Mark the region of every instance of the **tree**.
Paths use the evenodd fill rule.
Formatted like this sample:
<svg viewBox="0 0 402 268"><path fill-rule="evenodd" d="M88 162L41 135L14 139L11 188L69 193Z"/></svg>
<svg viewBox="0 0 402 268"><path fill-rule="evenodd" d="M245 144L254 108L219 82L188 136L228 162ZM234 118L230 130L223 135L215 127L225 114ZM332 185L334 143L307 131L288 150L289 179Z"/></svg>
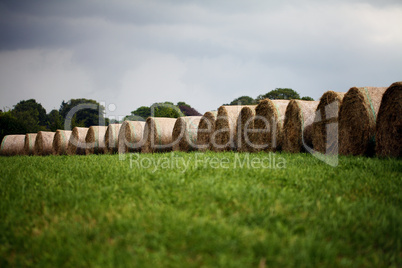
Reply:
<svg viewBox="0 0 402 268"><path fill-rule="evenodd" d="M142 121L149 117L151 115L151 111L150 107L144 106L142 106L140 107L134 111L131 112L131 118L135 118L139 119L142 118L142 120L132 120L135 121Z"/></svg>
<svg viewBox="0 0 402 268"><path fill-rule="evenodd" d="M190 105L184 102L178 102L177 105L178 107L183 106L192 107Z"/></svg>
<svg viewBox="0 0 402 268"><path fill-rule="evenodd" d="M107 120L110 122L106 125L111 124L117 124L122 123L120 121L116 119L111 119L107 118L104 120L108 121Z"/></svg>
<svg viewBox="0 0 402 268"><path fill-rule="evenodd" d="M11 112L14 117L23 125L27 132L37 132L41 130L45 130L47 125L47 117L45 108L39 103L37 103L35 99L31 99L27 100L23 100L16 104Z"/></svg>
<svg viewBox="0 0 402 268"><path fill-rule="evenodd" d="M151 107L151 112L153 111L154 114L152 115L155 117L160 117L177 118L183 116L184 116L180 109L172 103L170 102L165 102L163 103L154 103Z"/></svg>
<svg viewBox="0 0 402 268"><path fill-rule="evenodd" d="M29 132L23 122L15 117L12 112L13 111L9 111L5 112L1 112L0 115L0 142L2 141L4 136L12 134L24 134L28 132Z"/></svg>
<svg viewBox="0 0 402 268"><path fill-rule="evenodd" d="M58 110L54 109L48 115L48 126L51 131L55 131L58 129L63 129L63 124L62 122L63 120Z"/></svg>
<svg viewBox="0 0 402 268"><path fill-rule="evenodd" d="M184 116L202 116L197 110L193 108L188 104L182 101L178 102L176 106L171 102L165 101L167 102L154 103L150 107L146 106L142 106L131 112L131 115L126 116L123 120L138 121L143 121L150 116L152 111L153 112L152 116L157 117L163 117L176 118Z"/></svg>
<svg viewBox="0 0 402 268"><path fill-rule="evenodd" d="M138 121L143 121L150 116L151 116L151 112L154 112L152 116L157 117L164 117L175 118L179 117L184 116L184 115L180 108L172 103L173 102L162 102L160 103L155 103L150 106L152 107L142 106L140 107L134 111L131 112L131 115L125 117L125 120ZM191 110L192 108L187 104L183 102L178 102L181 104L187 109ZM196 110L195 112L199 114Z"/></svg>
<svg viewBox="0 0 402 268"><path fill-rule="evenodd" d="M268 98L271 99L275 100L276 99L289 99L287 100L294 99L300 99L300 95L295 91L289 88L276 88L276 89L269 92L263 95L259 95L256 100L260 100Z"/></svg>
<svg viewBox="0 0 402 268"><path fill-rule="evenodd" d="M145 118L140 116L134 115L128 115L124 117L124 121L144 121L147 119Z"/></svg>
<svg viewBox="0 0 402 268"><path fill-rule="evenodd" d="M315 101L314 100L313 98L308 96L305 96L300 99L302 100L311 101Z"/></svg>
<svg viewBox="0 0 402 268"><path fill-rule="evenodd" d="M240 97L235 99L228 105L252 105L256 103L256 101L252 98L248 96L242 96Z"/></svg>
<svg viewBox="0 0 402 268"><path fill-rule="evenodd" d="M200 116L201 114L195 109L188 104L184 102L179 102L178 101L177 106L180 110L185 116Z"/></svg>
<svg viewBox="0 0 402 268"><path fill-rule="evenodd" d="M180 105L178 106L181 112L186 116L201 116L201 114L196 110L190 106L188 105Z"/></svg>
<svg viewBox="0 0 402 268"><path fill-rule="evenodd" d="M81 104L94 105L94 109L91 108L81 109L76 112L71 119L71 128L77 126L84 127L88 127L97 125L102 124L102 120L106 125L108 122L104 116L105 108L94 100L90 99L85 99L72 99L68 102L63 101L59 110L60 115L65 121L69 112L75 107Z"/></svg>

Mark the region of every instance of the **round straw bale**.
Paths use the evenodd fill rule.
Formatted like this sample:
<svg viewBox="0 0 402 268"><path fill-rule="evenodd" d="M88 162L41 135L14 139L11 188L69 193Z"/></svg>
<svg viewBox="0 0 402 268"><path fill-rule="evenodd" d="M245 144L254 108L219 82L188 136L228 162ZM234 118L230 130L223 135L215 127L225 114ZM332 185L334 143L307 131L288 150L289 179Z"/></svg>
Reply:
<svg viewBox="0 0 402 268"><path fill-rule="evenodd" d="M389 87L383 95L377 118L376 133L376 152L378 156L383 157L387 156L392 157L402 157L402 82L396 82Z"/></svg>
<svg viewBox="0 0 402 268"><path fill-rule="evenodd" d="M319 101L311 101L295 100L291 100L288 105L286 109L284 124L283 129L283 145L282 149L285 151L295 153L306 151L305 150L303 145L306 145L311 148L312 146L312 124L314 121L314 117Z"/></svg>
<svg viewBox="0 0 402 268"><path fill-rule="evenodd" d="M172 138L172 134L175 122L176 122L176 118L151 117L148 117L145 125L144 132L144 136L145 142L141 149L141 152L146 153L163 152L167 152L172 150L173 142Z"/></svg>
<svg viewBox="0 0 402 268"><path fill-rule="evenodd" d="M34 147L37 134L38 133L28 133L25 135L24 148L24 154L27 155L33 155L34 153Z"/></svg>
<svg viewBox="0 0 402 268"><path fill-rule="evenodd" d="M282 140L283 124L286 110L289 100L275 100L265 99L261 100L255 109L255 115L253 125L253 132L251 136L251 145L253 146L253 150L258 151L262 150L271 151L276 151L281 149L282 144Z"/></svg>
<svg viewBox="0 0 402 268"><path fill-rule="evenodd" d="M89 127L88 132L85 139L86 145L86 149L85 151L87 155L90 154L100 154L105 153L106 148L105 143L105 138L107 127L105 126L93 126Z"/></svg>
<svg viewBox="0 0 402 268"><path fill-rule="evenodd" d="M339 112L339 153L343 155L374 155L375 147L375 135L376 119L383 94L387 88L385 87L351 87L344 97Z"/></svg>
<svg viewBox="0 0 402 268"><path fill-rule="evenodd" d="M118 149L119 153L136 152L140 152L142 146L144 142L143 136L144 132L145 122L143 121L124 121L120 128L118 140L119 147Z"/></svg>
<svg viewBox="0 0 402 268"><path fill-rule="evenodd" d="M56 132L53 141L53 154L58 155L63 155L67 154L67 150L69 141L72 133L72 131L68 130L56 130Z"/></svg>
<svg viewBox="0 0 402 268"><path fill-rule="evenodd" d="M35 140L34 151L34 155L42 156L49 155L53 153L53 141L55 134L55 132L41 131L39 131L37 135Z"/></svg>
<svg viewBox="0 0 402 268"><path fill-rule="evenodd" d="M185 117L181 117L176 120L173 130L172 134L173 144L173 151L182 151L186 152L196 150L198 146L197 145L197 134L198 126L202 116L187 116Z"/></svg>
<svg viewBox="0 0 402 268"><path fill-rule="evenodd" d="M197 134L197 144L198 150L202 151L206 151L207 149L211 149L211 144L210 140L212 135L214 131L216 118L217 116L217 111L211 111L204 113L204 114L200 120L198 127Z"/></svg>
<svg viewBox="0 0 402 268"><path fill-rule="evenodd" d="M83 155L85 154L86 144L85 139L89 128L81 127L74 127L68 143L67 152L69 155L73 155L77 154L79 155Z"/></svg>
<svg viewBox="0 0 402 268"><path fill-rule="evenodd" d="M342 103L345 93L336 92L332 91L326 91L322 96L316 110L315 118L313 124L313 144L314 150L323 153L330 153L337 154L338 150L338 115L339 109Z"/></svg>
<svg viewBox="0 0 402 268"><path fill-rule="evenodd" d="M116 153L118 150L118 137L120 130L122 124L109 124L109 125L107 128L105 136L105 141L106 151L109 153Z"/></svg>
<svg viewBox="0 0 402 268"><path fill-rule="evenodd" d="M25 135L5 135L3 139L1 144L0 151L0 155L6 156L23 155L24 155L24 151Z"/></svg>
<svg viewBox="0 0 402 268"><path fill-rule="evenodd" d="M238 105L231 106L219 106L217 117L215 123L215 128L210 140L212 149L217 152L222 151L226 151L236 149L236 145L235 138L237 136L237 132L236 127L238 118L242 108L246 106Z"/></svg>
<svg viewBox="0 0 402 268"><path fill-rule="evenodd" d="M253 127L255 113L255 109L257 105L253 105L249 106L246 106L241 109L239 116L237 120L237 124L236 129L237 133L236 138L236 147L239 152L251 152L253 151L253 147L251 143L251 138Z"/></svg>

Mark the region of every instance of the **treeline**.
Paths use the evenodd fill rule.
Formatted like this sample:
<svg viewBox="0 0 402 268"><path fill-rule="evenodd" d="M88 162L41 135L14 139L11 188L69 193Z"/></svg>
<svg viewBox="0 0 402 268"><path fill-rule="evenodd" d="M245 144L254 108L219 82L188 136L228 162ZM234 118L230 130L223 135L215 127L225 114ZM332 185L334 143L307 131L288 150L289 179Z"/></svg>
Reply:
<svg viewBox="0 0 402 268"><path fill-rule="evenodd" d="M94 100L88 99L72 99L68 102L62 102L58 111L55 109L47 113L44 107L34 99L20 101L10 111L0 111L0 139L2 139L5 135L14 134L37 133L39 131L55 131L58 129L64 129L64 122L70 110L74 107L76 107L81 104L92 104L92 109L82 109L75 113L71 120L71 127L79 126L82 127L87 127L99 124L99 120L104 120L105 123L109 123L108 119L104 117L105 108Z"/></svg>
<svg viewBox="0 0 402 268"><path fill-rule="evenodd" d="M276 88L276 89L269 92L265 94L259 95L255 98L255 99L249 96L242 96L233 100L232 102L228 104L223 104L226 105L249 105L258 104L259 101L267 98L272 100L281 99L285 99L289 100L294 99L299 99L309 101L314 101L314 99L313 98L308 96L300 97L299 93L290 88Z"/></svg>
<svg viewBox="0 0 402 268"><path fill-rule="evenodd" d="M34 99L24 100L18 103L9 111L0 111L0 141L5 135L14 134L36 133L40 131L55 131L58 129L64 129L65 121L68 117L68 113L74 108L84 104L83 109L79 109L71 119L70 129L77 127L88 127L96 125L103 121L106 126L110 123L118 123L115 119L110 120L105 117L105 108L95 100L82 98L80 99L72 99L67 102L63 101L58 110L54 109L47 113L44 107ZM131 114L125 117L124 120L132 120L134 121L143 120L152 115L156 117L164 117L177 118L183 116L197 116L201 115L198 111L185 102L179 102L175 104L171 102L154 103L150 106L142 106L131 112ZM258 101L266 98L273 99L293 99L314 100L310 97L302 97L295 91L289 88L277 88L254 99L248 96L244 96L237 98L227 105L249 105L258 103Z"/></svg>
<svg viewBox="0 0 402 268"><path fill-rule="evenodd" d="M152 115L155 117L163 117L176 118L184 116L198 116L202 115L188 104L184 102L179 102L175 105L171 102L162 102L160 103L155 103L150 106L142 106L135 110L131 112L131 115L125 117L124 120L130 120L134 121L143 120Z"/></svg>
<svg viewBox="0 0 402 268"><path fill-rule="evenodd" d="M54 131L65 128L66 119L70 120L71 129L75 127L88 127L96 125L102 122L106 125L119 121L105 117L105 107L94 100L81 98L82 99L72 99L67 102L63 101L60 106L59 110L55 109L47 113L44 107L34 99L24 100L14 105L13 109L6 111L0 110L0 142L5 135L13 134L36 133L40 131ZM169 101L162 103L155 103L149 107L143 106L132 112L131 115L125 117L125 120L144 120L154 112L154 116L159 117L172 117L176 118L182 116L200 115L200 113L184 102L180 102L175 105ZM75 107L77 110L72 117L67 114Z"/></svg>

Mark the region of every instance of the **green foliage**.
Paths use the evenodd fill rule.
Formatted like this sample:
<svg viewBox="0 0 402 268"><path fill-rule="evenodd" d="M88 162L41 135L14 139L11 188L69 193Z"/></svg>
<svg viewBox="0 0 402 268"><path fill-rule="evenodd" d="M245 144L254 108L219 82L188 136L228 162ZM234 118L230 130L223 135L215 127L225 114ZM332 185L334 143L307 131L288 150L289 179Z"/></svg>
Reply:
<svg viewBox="0 0 402 268"><path fill-rule="evenodd" d="M113 124L117 124L122 123L122 122L116 119L112 119L106 118L106 120L110 121L105 125Z"/></svg>
<svg viewBox="0 0 402 268"><path fill-rule="evenodd" d="M61 106L59 110L60 115L65 121L70 110L79 105L84 104L95 105L97 109L83 109L76 112L71 120L71 128L74 128L76 126L84 127L88 127L96 125L102 125L102 120L106 124L109 122L104 118L105 108L94 100L89 99L85 99L72 99L68 102L63 101Z"/></svg>
<svg viewBox="0 0 402 268"><path fill-rule="evenodd" d="M150 115L151 117L151 108L146 106L142 106L140 107L134 111L131 112L131 116L130 118L134 119L138 118L136 119L138 120L133 120L131 121L142 121L146 120ZM142 119L140 120L139 120L138 119Z"/></svg>
<svg viewBox="0 0 402 268"><path fill-rule="evenodd" d="M242 96L233 100L230 104L224 104L227 105L252 105L258 103L258 101L268 98L273 100L278 99L300 99L300 95L295 91L289 88L276 88L276 89L269 92L265 94L259 95L255 100L251 97L247 96ZM312 98L307 96L302 98L301 99L304 100L315 100Z"/></svg>
<svg viewBox="0 0 402 268"><path fill-rule="evenodd" d="M277 161L283 156L287 164L285 169L269 168L233 167L235 160L243 161L247 159L263 160L271 154L197 153L169 153L161 154L133 155L124 162L116 155L26 157L0 157L0 197L0 267L42 266L49 267L237 267L401 267L402 237L402 196L400 192L402 185L402 164L400 160L353 157L341 157L338 168L329 167L310 155L302 154L272 154ZM142 168L136 164L146 157L146 163L162 163L167 159L173 159L182 168L155 168L152 164ZM186 170L181 163L189 163ZM224 168L228 162L231 168Z"/></svg>
<svg viewBox="0 0 402 268"><path fill-rule="evenodd" d="M156 117L163 117L176 118L182 116L183 116L183 114L179 108L179 107L175 105L171 102L165 102L161 103L155 103L150 106L152 107L142 106L140 107L134 111L132 111L130 116L126 116L124 120L141 121L146 120L151 114L153 112L153 116ZM178 102L180 103L184 103L184 105L187 105L183 102Z"/></svg>
<svg viewBox="0 0 402 268"><path fill-rule="evenodd" d="M23 125L27 132L31 132L34 133L46 129L47 122L47 118L46 111L42 105L38 103L33 98L28 100L24 100L15 105L12 111L13 116Z"/></svg>
<svg viewBox="0 0 402 268"><path fill-rule="evenodd" d="M252 105L256 103L256 101L252 98L248 96L242 96L240 97L235 99L228 105Z"/></svg>
<svg viewBox="0 0 402 268"><path fill-rule="evenodd" d="M145 121L146 119L146 118L135 115L129 115L124 117L124 121Z"/></svg>
<svg viewBox="0 0 402 268"><path fill-rule="evenodd" d="M260 100L268 98L273 100L278 99L288 99L286 100L295 99L300 99L300 95L295 91L289 88L276 88L276 89L269 92L263 95L259 95L256 100Z"/></svg>
<svg viewBox="0 0 402 268"><path fill-rule="evenodd" d="M300 99L302 100L311 101L315 101L314 100L313 98L308 96L305 96Z"/></svg>
<svg viewBox="0 0 402 268"><path fill-rule="evenodd" d="M192 107L190 105L184 102L178 102L177 105L178 107L183 106Z"/></svg>
<svg viewBox="0 0 402 268"><path fill-rule="evenodd" d="M160 117L177 118L183 116L184 116L180 109L172 103L170 102L165 102L163 103L154 103L151 107L151 114L153 110L154 115L152 116L156 117Z"/></svg>
<svg viewBox="0 0 402 268"><path fill-rule="evenodd" d="M25 100L21 101L14 106L13 110L12 110L14 115L18 118L22 115L26 115L26 113L33 113L35 118L38 122L38 125L45 126L47 122L46 110L45 109L40 103L37 103L35 99L28 99L30 100Z"/></svg>
<svg viewBox="0 0 402 268"><path fill-rule="evenodd" d="M55 131L58 129L63 129L63 119L60 115L59 111L54 109L48 115L48 124L49 128L51 131Z"/></svg>
<svg viewBox="0 0 402 268"><path fill-rule="evenodd" d="M8 111L6 112L0 112L0 142L1 142L4 136L12 134L24 134L28 132L26 124L22 121L16 118L12 112L13 111Z"/></svg>

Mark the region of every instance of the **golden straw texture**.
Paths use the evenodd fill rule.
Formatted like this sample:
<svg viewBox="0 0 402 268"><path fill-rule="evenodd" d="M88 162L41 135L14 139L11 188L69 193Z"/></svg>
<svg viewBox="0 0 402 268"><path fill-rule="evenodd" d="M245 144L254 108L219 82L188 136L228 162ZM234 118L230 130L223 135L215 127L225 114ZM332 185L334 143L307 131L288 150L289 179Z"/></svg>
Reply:
<svg viewBox="0 0 402 268"><path fill-rule="evenodd" d="M343 155L374 155L375 147L375 135L376 119L383 94L387 88L385 87L352 87L345 95L341 104L339 114L339 153Z"/></svg>
<svg viewBox="0 0 402 268"><path fill-rule="evenodd" d="M56 132L39 131L36 137L34 148L34 155L42 156L49 155L53 153L53 140Z"/></svg>
<svg viewBox="0 0 402 268"><path fill-rule="evenodd" d="M145 122L141 121L124 121L120 129L118 141L119 147L118 149L119 153L140 152L142 147L144 143L143 134L144 134Z"/></svg>
<svg viewBox="0 0 402 268"><path fill-rule="evenodd" d="M379 157L402 157L402 82L396 82L389 87L383 95L377 118L376 133L376 152Z"/></svg>
<svg viewBox="0 0 402 268"><path fill-rule="evenodd" d="M85 154L86 144L85 139L89 128L79 127L74 127L68 143L67 152L70 155L76 155L74 154L83 155Z"/></svg>
<svg viewBox="0 0 402 268"><path fill-rule="evenodd" d="M120 130L122 124L110 124L107 128L105 136L105 141L106 151L109 153L116 153L118 150L118 138Z"/></svg>
<svg viewBox="0 0 402 268"><path fill-rule="evenodd" d="M1 144L0 151L0 155L6 156L23 155L24 151L25 135L5 135L3 139Z"/></svg>
<svg viewBox="0 0 402 268"><path fill-rule="evenodd" d="M144 132L144 137L145 141L144 145L141 150L142 153L167 152L172 150L173 143L172 134L175 122L176 122L176 118L151 117L148 117L146 121Z"/></svg>
<svg viewBox="0 0 402 268"><path fill-rule="evenodd" d="M197 134L198 126L202 116L188 116L184 117L181 117L177 119L174 126L172 135L173 143L173 151L182 151L186 152L196 150L197 148Z"/></svg>
<svg viewBox="0 0 402 268"><path fill-rule="evenodd" d="M85 151L87 155L92 154L101 154L105 153L106 148L105 143L105 138L107 127L105 126L90 126L88 130L85 140L86 144L86 149Z"/></svg>
<svg viewBox="0 0 402 268"><path fill-rule="evenodd" d="M24 150L24 154L27 155L33 155L34 153L34 147L37 134L38 133L28 133L25 135Z"/></svg>
<svg viewBox="0 0 402 268"><path fill-rule="evenodd" d="M69 141L72 133L72 131L66 130L56 130L56 132L53 141L53 154L58 155L63 155L67 154L67 150Z"/></svg>
<svg viewBox="0 0 402 268"><path fill-rule="evenodd" d="M197 144L198 150L203 151L205 151L212 148L211 141L212 140L210 140L215 128L215 123L217 115L217 111L209 111L204 114L200 120L197 132Z"/></svg>
<svg viewBox="0 0 402 268"><path fill-rule="evenodd" d="M253 125L253 132L251 136L251 140L253 148L256 151L264 150L267 151L276 151L281 149L282 143L283 121L284 123L285 113L289 100L275 100L265 99L261 100L255 109L255 117Z"/></svg>
<svg viewBox="0 0 402 268"><path fill-rule="evenodd" d="M316 110L315 118L313 124L313 144L314 150L321 153L336 154L338 153L338 117L339 109L342 103L345 93L336 92L332 91L326 91L322 96Z"/></svg>
<svg viewBox="0 0 402 268"><path fill-rule="evenodd" d="M288 105L286 110L283 131L283 151L295 153L302 152L306 151L304 145L305 145L312 149L312 137L313 133L312 124L314 120L315 114L319 101L311 101L295 100L291 100Z"/></svg>

